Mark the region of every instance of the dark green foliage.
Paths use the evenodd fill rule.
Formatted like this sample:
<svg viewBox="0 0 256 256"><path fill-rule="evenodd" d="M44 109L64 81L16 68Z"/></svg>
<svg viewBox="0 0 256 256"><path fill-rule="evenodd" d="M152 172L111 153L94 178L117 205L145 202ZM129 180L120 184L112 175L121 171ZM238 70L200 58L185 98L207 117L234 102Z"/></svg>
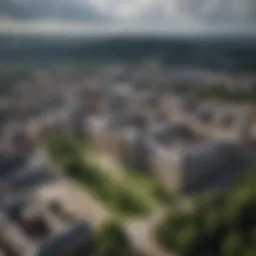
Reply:
<svg viewBox="0 0 256 256"><path fill-rule="evenodd" d="M68 137L64 135L57 135L59 136L55 136L48 139L47 148L52 158L61 164L65 164L74 159L78 160L82 159L82 153L78 143L75 142L75 141Z"/></svg>
<svg viewBox="0 0 256 256"><path fill-rule="evenodd" d="M18 40L19 44L13 44L17 39L11 35L2 35L0 39L1 49L0 53L2 62L5 61L26 64L34 67L40 65L53 66L57 63L62 64L67 61L73 65L88 63L91 65L104 62L108 63L112 61L131 63L133 66L141 60L145 61L151 58L161 59L164 64L181 67L184 66L198 66L198 63L208 70L225 71L235 73L240 71L251 72L255 72L256 63L255 59L256 49L254 36L246 36L243 32L243 36L231 35L223 35L212 38L212 36L194 37L174 36L166 37L144 36L122 36L102 38L97 39L93 38L81 39L81 37L63 38L50 37L41 36L37 37L33 36L19 36ZM26 13L28 9L20 10L15 2L16 9L20 12ZM0 10L4 9L0 7Z"/></svg>
<svg viewBox="0 0 256 256"><path fill-rule="evenodd" d="M256 194L255 192L250 190L250 189L245 188L240 190L231 198L230 199L228 203L228 213L232 221L232 223L236 229L240 230L242 232L246 232L250 231L252 227L256 227Z"/></svg>
<svg viewBox="0 0 256 256"><path fill-rule="evenodd" d="M92 256L134 256L136 255L124 231L119 224L112 222L104 225L95 235L96 246L95 247L95 252Z"/></svg>
<svg viewBox="0 0 256 256"><path fill-rule="evenodd" d="M177 196L173 196L175 195L169 191L166 190L163 185L157 182L156 181L156 185L154 189L154 194L157 199L161 202L165 203L169 205L175 203L177 200Z"/></svg>
<svg viewBox="0 0 256 256"><path fill-rule="evenodd" d="M226 238L224 239L222 248L223 247L222 251L223 255L228 256L237 256L246 255L244 254L246 250L245 245L243 242L242 238L239 233L235 232L228 234Z"/></svg>
<svg viewBox="0 0 256 256"><path fill-rule="evenodd" d="M117 208L123 209L124 212L126 212L126 214L130 215L134 213L142 214L146 214L150 209L144 200L141 198L136 197L136 195L132 194L128 189L121 187L120 186L117 190L119 193L115 195L115 196L113 199L115 204Z"/></svg>
<svg viewBox="0 0 256 256"><path fill-rule="evenodd" d="M256 190L255 190L256 181L253 175L240 186L236 188L224 195L216 193L201 197L196 199L193 210L176 212L171 213L159 226L156 231L158 241L166 247L177 252L181 256L203 256L207 255L214 256L225 256L256 255L256 238L255 234L256 226Z"/></svg>
<svg viewBox="0 0 256 256"><path fill-rule="evenodd" d="M108 205L116 212L130 216L131 215L145 214L151 209L146 202L140 196L138 197L132 193L128 188L120 186L115 182L105 173L100 170L95 166L85 161L85 157L83 154L84 150L78 142L70 137L62 136L55 136L49 140L47 145L48 151L54 160L61 165L61 167L66 175L84 185L98 198Z"/></svg>

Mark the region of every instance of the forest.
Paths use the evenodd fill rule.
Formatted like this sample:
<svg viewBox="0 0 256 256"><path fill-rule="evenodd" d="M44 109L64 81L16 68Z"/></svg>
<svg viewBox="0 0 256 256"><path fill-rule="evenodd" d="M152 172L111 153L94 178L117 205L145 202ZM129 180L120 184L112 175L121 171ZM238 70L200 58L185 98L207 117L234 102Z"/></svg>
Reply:
<svg viewBox="0 0 256 256"><path fill-rule="evenodd" d="M68 38L30 36L32 37L4 35L0 36L0 47L1 63L7 62L12 64L25 62L36 63L60 63L64 61L70 62L108 62L113 61L130 62L134 63L143 60L156 58L171 66L197 67L219 71L236 72L251 72L255 71L256 61L254 57L256 53L256 38L251 36L237 37L220 36L218 37L204 36L195 38L191 37L179 37L175 36L169 37L131 37L125 36L93 38L86 37Z"/></svg>

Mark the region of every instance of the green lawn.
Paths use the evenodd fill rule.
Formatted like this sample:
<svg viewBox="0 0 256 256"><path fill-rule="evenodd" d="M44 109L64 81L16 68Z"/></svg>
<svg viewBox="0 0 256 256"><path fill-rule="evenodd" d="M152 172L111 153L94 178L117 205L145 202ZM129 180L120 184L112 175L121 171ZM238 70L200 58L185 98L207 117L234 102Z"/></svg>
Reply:
<svg viewBox="0 0 256 256"><path fill-rule="evenodd" d="M146 182L140 182L143 180L125 175L119 180L115 179L111 171L107 171L100 166L97 165L97 158L92 157L92 155L88 153L90 149L86 149L87 154L84 154L84 149L79 142L73 139L62 136L58 136L50 139L47 145L48 151L55 162L59 164L64 173L82 186L85 186L95 198L105 205L113 214L122 218L127 218L143 216L150 213L154 208L156 201L149 188ZM95 162L91 160L95 158Z"/></svg>
<svg viewBox="0 0 256 256"><path fill-rule="evenodd" d="M149 175L143 174L136 171L130 170L125 170L123 166L118 166L119 170L115 169L116 170L110 169L106 166L105 169L101 168L98 170L105 175L107 175L110 180L118 182L120 188L121 188L128 192L132 197L143 198L143 201L148 205L151 210L153 210L157 207L162 204L170 204L174 201L174 197L171 193L166 191L164 188L156 178ZM86 151L85 156L85 160L87 157L90 158L84 161L89 162L95 165L99 164L100 153L92 149L90 152Z"/></svg>

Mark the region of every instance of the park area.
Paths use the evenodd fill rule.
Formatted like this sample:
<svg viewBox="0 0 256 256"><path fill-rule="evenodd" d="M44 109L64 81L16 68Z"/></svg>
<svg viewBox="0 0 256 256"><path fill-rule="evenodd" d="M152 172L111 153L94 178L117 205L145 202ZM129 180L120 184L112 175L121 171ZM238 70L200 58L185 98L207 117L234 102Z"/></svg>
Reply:
<svg viewBox="0 0 256 256"><path fill-rule="evenodd" d="M79 185L84 187L117 218L123 221L130 218L134 218L148 215L165 203L171 203L173 199L172 195L165 190L153 177L147 176L134 171L130 171L125 170L119 165L115 163L105 155L92 149L74 139L63 136L60 136L49 139L47 147L52 159L61 167L60 169L69 177L76 181Z"/></svg>

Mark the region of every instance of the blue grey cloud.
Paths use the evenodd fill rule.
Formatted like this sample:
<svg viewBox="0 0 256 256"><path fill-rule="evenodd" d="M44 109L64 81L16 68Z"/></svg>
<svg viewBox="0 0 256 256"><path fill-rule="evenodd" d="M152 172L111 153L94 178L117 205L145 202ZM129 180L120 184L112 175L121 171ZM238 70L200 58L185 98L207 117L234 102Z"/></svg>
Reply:
<svg viewBox="0 0 256 256"><path fill-rule="evenodd" d="M25 20L34 19L47 19L51 18L58 19L88 20L93 21L101 21L107 19L107 15L102 14L96 7L85 1L78 2L67 0L57 1L59 0L0 0L0 17L15 19L21 19Z"/></svg>
<svg viewBox="0 0 256 256"><path fill-rule="evenodd" d="M152 0L150 5L142 12L144 17L148 19L156 17L162 19L166 20L167 19L179 21L198 22L214 23L219 22L225 22L229 23L236 22L251 22L256 20L256 0L167 0Z"/></svg>
<svg viewBox="0 0 256 256"><path fill-rule="evenodd" d="M0 17L7 17L15 19L50 19L48 18L63 19L85 20L94 21L101 21L121 19L130 20L150 21L186 22L203 22L207 23L218 22L252 22L256 21L256 0L76 0L0 0Z"/></svg>

